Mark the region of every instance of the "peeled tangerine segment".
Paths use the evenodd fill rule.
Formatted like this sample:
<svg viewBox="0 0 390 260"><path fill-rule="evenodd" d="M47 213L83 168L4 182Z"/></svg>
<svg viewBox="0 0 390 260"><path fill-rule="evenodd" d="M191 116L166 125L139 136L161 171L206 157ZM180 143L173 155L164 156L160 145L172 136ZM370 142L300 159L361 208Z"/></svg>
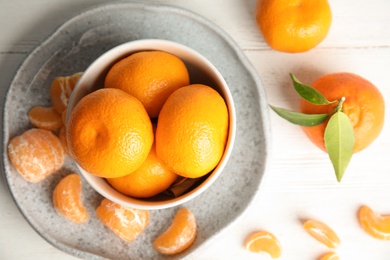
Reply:
<svg viewBox="0 0 390 260"><path fill-rule="evenodd" d="M56 130L60 128L63 124L61 114L60 114L52 107L46 107L37 105L31 108L28 114L29 122L30 120L31 124L38 128L40 128L52 131L52 130Z"/></svg>
<svg viewBox="0 0 390 260"><path fill-rule="evenodd" d="M60 140L62 145L63 145L64 152L69 155L70 155L69 151L69 147L67 142L66 133L66 128L67 127L63 126L59 129L58 134L58 136Z"/></svg>
<svg viewBox="0 0 390 260"><path fill-rule="evenodd" d="M359 210L358 216L359 220L360 223L363 229L369 234L375 238L383 240L390 240L390 215L384 216L383 216L376 212L371 209L370 207L366 206L362 206Z"/></svg>
<svg viewBox="0 0 390 260"><path fill-rule="evenodd" d="M62 114L63 112L67 107L69 100L69 99L74 88L82 74L82 72L79 72L69 76L64 76L56 77L53 81L50 88L50 96L53 107L59 114Z"/></svg>
<svg viewBox="0 0 390 260"><path fill-rule="evenodd" d="M88 214L82 202L82 186L80 177L76 174L72 173L63 178L57 185L53 193L53 204L56 211L61 215L67 219L73 222L78 223L85 223L88 219Z"/></svg>
<svg viewBox="0 0 390 260"><path fill-rule="evenodd" d="M327 253L320 257L319 260L340 260L339 256L334 252L330 252L328 253Z"/></svg>
<svg viewBox="0 0 390 260"><path fill-rule="evenodd" d="M24 132L24 133L11 139L8 145L8 155L12 164L16 169L27 181L35 183L43 180L50 175L58 170L63 166L65 159L65 155L63 147L58 137L50 131L42 129L33 128Z"/></svg>
<svg viewBox="0 0 390 260"><path fill-rule="evenodd" d="M251 252L253 252L257 253L261 252L265 253L269 255L273 258L278 258L281 256L282 250L281 245L279 241L272 233L265 231L257 231L248 236L246 240L245 241L245 249Z"/></svg>
<svg viewBox="0 0 390 260"><path fill-rule="evenodd" d="M320 242L324 244L328 247L333 249L337 248L340 244L340 240L338 236L330 227L323 223L315 220L309 220L304 223L304 228L309 234Z"/></svg>
<svg viewBox="0 0 390 260"><path fill-rule="evenodd" d="M148 224L149 218L149 211L145 210L131 208L122 206L105 198L104 198L99 206L96 210L96 214L99 219L102 223L119 237L125 241L130 242L134 240L137 236L141 234Z"/></svg>
<svg viewBox="0 0 390 260"><path fill-rule="evenodd" d="M190 247L194 241L196 236L197 230L196 220L194 215L189 209L185 208L180 208L176 214L170 226L166 231L156 238L153 245L156 250L162 254L171 255L179 253Z"/></svg>

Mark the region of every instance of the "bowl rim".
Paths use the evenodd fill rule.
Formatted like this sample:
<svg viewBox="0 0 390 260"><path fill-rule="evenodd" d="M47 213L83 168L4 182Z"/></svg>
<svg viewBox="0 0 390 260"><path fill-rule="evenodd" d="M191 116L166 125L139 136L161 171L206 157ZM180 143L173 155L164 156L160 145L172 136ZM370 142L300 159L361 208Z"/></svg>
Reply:
<svg viewBox="0 0 390 260"><path fill-rule="evenodd" d="M93 61L82 74L70 96L66 114L66 121L67 123L71 112L78 102L84 95L77 97L81 85L85 86L86 82L92 87L95 79L88 78L90 74L99 75L109 68L117 61L136 52L148 50L159 50L168 52L181 58L188 57L196 58L197 62L207 67L209 74L215 79L218 86L218 91L224 99L228 109L229 124L227 141L225 145L225 150L218 164L198 186L180 196L166 200L158 201L152 201L145 199L131 197L123 194L113 188L102 178L86 172L75 160L74 162L78 170L92 188L101 195L106 198L123 206L147 210L155 210L168 208L180 205L193 199L209 188L221 174L227 163L233 150L236 133L236 112L233 97L227 84L222 75L214 65L200 53L185 45L172 41L161 39L140 39L119 44L105 52ZM109 59L109 63L105 62ZM177 53L178 49L180 54Z"/></svg>

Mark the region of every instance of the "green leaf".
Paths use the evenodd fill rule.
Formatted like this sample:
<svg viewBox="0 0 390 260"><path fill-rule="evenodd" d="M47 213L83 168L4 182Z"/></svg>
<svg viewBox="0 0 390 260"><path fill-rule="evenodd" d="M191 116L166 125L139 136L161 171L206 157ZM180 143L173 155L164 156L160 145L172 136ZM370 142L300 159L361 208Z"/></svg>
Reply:
<svg viewBox="0 0 390 260"><path fill-rule="evenodd" d="M324 136L325 146L329 155L331 161L333 165L337 179L340 182L347 167L353 154L354 144L354 132L349 118L344 112L338 111L332 115L327 125Z"/></svg>
<svg viewBox="0 0 390 260"><path fill-rule="evenodd" d="M290 72L290 76L293 82L294 87L298 94L304 99L313 104L318 105L326 105L331 104L336 102L337 100L332 101L328 101L322 94L315 89L309 86L303 84L291 73Z"/></svg>
<svg viewBox="0 0 390 260"><path fill-rule="evenodd" d="M274 111L280 116L290 122L301 126L314 126L319 124L323 122L328 118L329 114L307 114L296 112L282 108L276 107L270 105L273 111Z"/></svg>

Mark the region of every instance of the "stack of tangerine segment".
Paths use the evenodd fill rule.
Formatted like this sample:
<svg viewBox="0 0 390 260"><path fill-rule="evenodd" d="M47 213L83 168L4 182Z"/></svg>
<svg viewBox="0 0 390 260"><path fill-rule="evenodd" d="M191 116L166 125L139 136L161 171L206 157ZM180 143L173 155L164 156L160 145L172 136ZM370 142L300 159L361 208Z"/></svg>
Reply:
<svg viewBox="0 0 390 260"><path fill-rule="evenodd" d="M197 178L205 175L214 169L221 159L226 145L229 125L227 106L222 96L211 87L201 84L191 84L188 71L183 61L174 55L161 51L140 51L120 60L111 67L105 78L104 87L84 96L74 108L67 123L67 138L70 155L84 170L92 174L106 179L117 191L133 197L142 198L151 197L160 193L172 185L179 175L186 178Z"/></svg>

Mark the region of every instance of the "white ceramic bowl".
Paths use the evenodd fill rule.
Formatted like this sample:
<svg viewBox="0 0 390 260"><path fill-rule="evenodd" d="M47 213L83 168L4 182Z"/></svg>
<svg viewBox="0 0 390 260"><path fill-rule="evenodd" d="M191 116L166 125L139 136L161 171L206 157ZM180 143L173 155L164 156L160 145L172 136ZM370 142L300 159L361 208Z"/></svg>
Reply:
<svg viewBox="0 0 390 260"><path fill-rule="evenodd" d="M217 90L225 100L228 108L229 116L229 129L228 138L224 153L218 165L212 172L205 176L204 180L200 184L178 197L172 197L161 195L146 199L139 199L130 197L119 192L112 188L104 179L91 174L82 169L78 164L77 167L88 183L99 193L103 196L123 206L149 210L166 208L176 206L188 201L194 198L209 188L222 172L230 156L232 150L235 137L236 127L236 115L232 96L224 79L218 71L207 59L197 52L183 45L171 41L154 39L147 39L143 40L138 40L122 44L106 52L93 62L84 72L82 76L79 80L70 98L67 110L67 119L75 106L81 98L97 89L102 88L105 76L112 65L121 59L128 56L133 53L148 50L161 50L175 55L181 59L186 65L190 75L190 84L198 83L210 86Z"/></svg>

